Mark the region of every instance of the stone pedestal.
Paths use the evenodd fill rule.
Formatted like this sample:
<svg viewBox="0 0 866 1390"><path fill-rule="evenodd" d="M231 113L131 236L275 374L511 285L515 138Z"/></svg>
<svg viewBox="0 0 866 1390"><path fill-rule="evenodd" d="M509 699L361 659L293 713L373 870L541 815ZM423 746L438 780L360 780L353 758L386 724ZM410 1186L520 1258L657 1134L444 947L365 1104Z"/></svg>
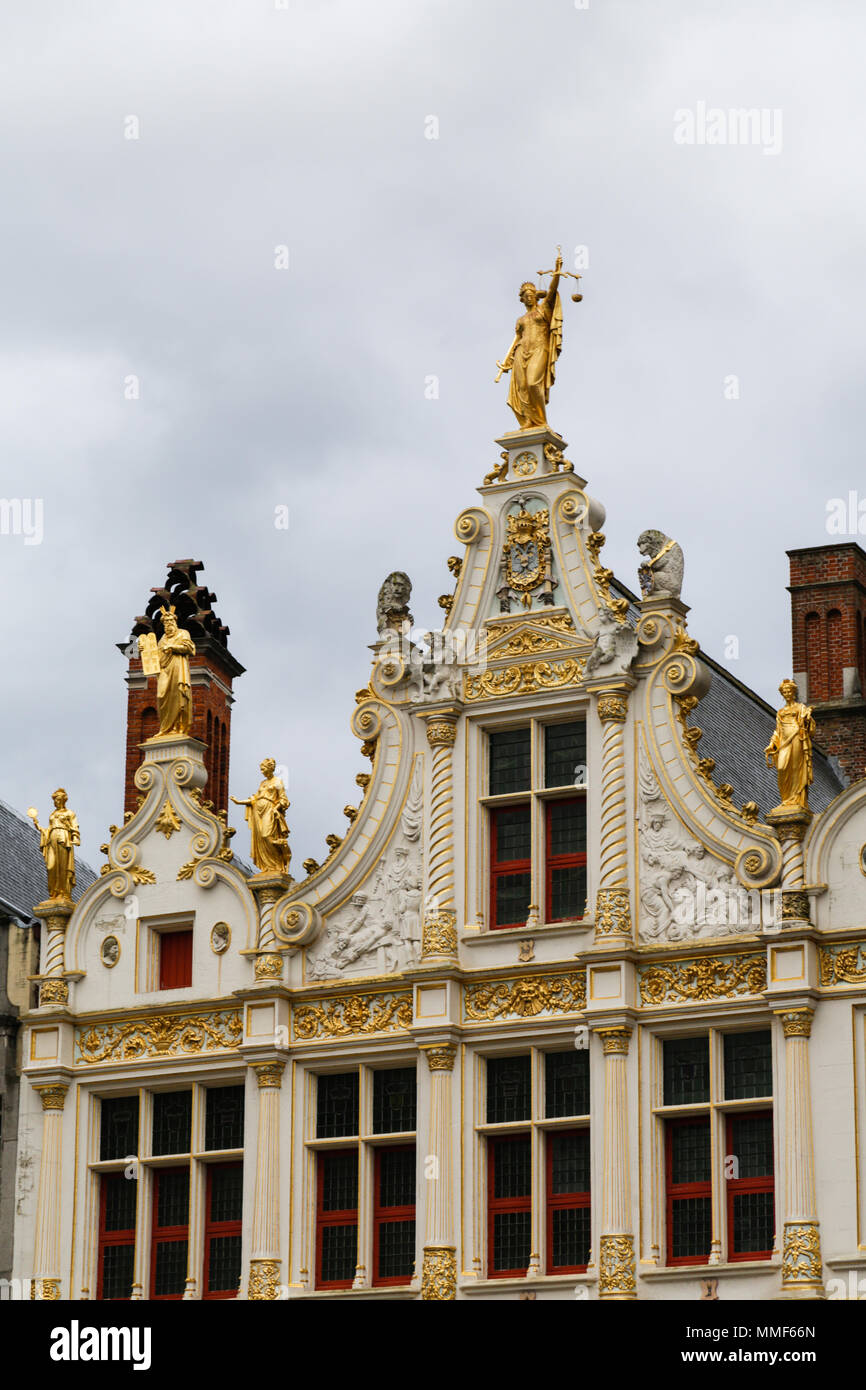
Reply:
<svg viewBox="0 0 866 1390"><path fill-rule="evenodd" d="M283 971L283 959L274 929L273 918L275 905L288 890L293 881L289 874L276 872L261 872L249 879L249 885L255 896L259 913L259 923L257 949L254 968L256 980L265 983L282 980Z"/></svg>

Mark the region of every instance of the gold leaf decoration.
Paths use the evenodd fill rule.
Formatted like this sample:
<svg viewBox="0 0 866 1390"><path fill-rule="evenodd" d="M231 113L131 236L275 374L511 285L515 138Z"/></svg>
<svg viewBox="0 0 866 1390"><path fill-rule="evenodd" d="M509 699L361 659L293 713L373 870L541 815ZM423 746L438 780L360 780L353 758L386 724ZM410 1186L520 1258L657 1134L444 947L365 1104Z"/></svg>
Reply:
<svg viewBox="0 0 866 1390"><path fill-rule="evenodd" d="M579 684L582 678L585 662L583 658L571 658L559 661L528 662L502 669L484 671L475 676L464 674L464 698L468 702L560 688Z"/></svg>
<svg viewBox="0 0 866 1390"><path fill-rule="evenodd" d="M170 839L173 833L181 829L181 822L170 800L167 798L154 824L157 831L165 835L166 839Z"/></svg>
<svg viewBox="0 0 866 1390"><path fill-rule="evenodd" d="M586 1006L586 971L582 970L566 974L489 981L468 986L465 993L464 1009L466 1018L481 1021L492 1021L509 1016L524 1018L533 1017L543 1013L580 1012Z"/></svg>
<svg viewBox="0 0 866 1390"><path fill-rule="evenodd" d="M351 995L338 997L298 1006L293 1013L293 1029L295 1038L307 1040L320 1037L335 1038L361 1034L402 1031L412 1027L413 1015L411 993L386 993L373 995Z"/></svg>
<svg viewBox="0 0 866 1390"><path fill-rule="evenodd" d="M219 1050L236 1048L242 1039L242 1023L240 1011L233 1008L186 1015L151 1015L121 1023L99 1024L76 1030L76 1042L80 1062L95 1063L107 1061L134 1061L146 1058L168 1056L190 1056Z"/></svg>
<svg viewBox="0 0 866 1390"><path fill-rule="evenodd" d="M763 954L748 954L739 956L694 958L643 967L639 971L639 985L642 1003L646 1005L658 1005L668 1002L700 1002L760 993L767 987L766 958Z"/></svg>
<svg viewBox="0 0 866 1390"><path fill-rule="evenodd" d="M836 945L818 946L820 984L825 987L844 983L860 984L866 981L866 942L860 941Z"/></svg>

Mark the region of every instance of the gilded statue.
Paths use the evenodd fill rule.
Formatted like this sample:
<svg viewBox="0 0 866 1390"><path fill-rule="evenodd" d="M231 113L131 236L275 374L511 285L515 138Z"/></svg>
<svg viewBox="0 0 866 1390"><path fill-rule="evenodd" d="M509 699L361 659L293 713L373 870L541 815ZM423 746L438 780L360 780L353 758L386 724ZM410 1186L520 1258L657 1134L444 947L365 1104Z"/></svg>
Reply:
<svg viewBox="0 0 866 1390"><path fill-rule="evenodd" d="M516 416L521 429L547 425L546 407L555 377L555 366L562 347L562 310L558 287L562 276L579 279L578 275L562 271L562 255L558 253L553 271L538 271L539 276L550 275L551 279L546 293L528 281L520 286L519 297L526 311L516 322L514 339L504 360L497 363L499 380L503 372L512 372L507 403ZM575 294L572 299L578 301L583 297Z"/></svg>
<svg viewBox="0 0 866 1390"><path fill-rule="evenodd" d="M250 827L251 837L251 858L260 872L287 874L291 853L288 843L288 828L284 814L290 805L282 780L274 775L276 764L272 758L267 758L259 765L264 778L251 798L241 800L231 797L234 804L246 807L245 817Z"/></svg>
<svg viewBox="0 0 866 1390"><path fill-rule="evenodd" d="M195 646L186 630L179 628L174 605L160 608L164 631L157 645L159 664L157 691L157 707L159 718L159 736L189 735L192 723L192 705L189 657L195 654Z"/></svg>
<svg viewBox="0 0 866 1390"><path fill-rule="evenodd" d="M80 844L80 835L77 817L67 806L67 793L62 787L53 793L54 809L50 815L47 827L39 826L37 809L30 807L28 813L40 835L40 848L46 863L49 900L71 901L71 895L75 882L74 848Z"/></svg>
<svg viewBox="0 0 866 1390"><path fill-rule="evenodd" d="M811 708L799 702L797 684L788 678L778 688L785 701L784 707L777 712L776 727L770 743L765 751L768 766L775 764L780 794L780 809L808 809L808 788L813 779L812 752L812 737L815 727Z"/></svg>

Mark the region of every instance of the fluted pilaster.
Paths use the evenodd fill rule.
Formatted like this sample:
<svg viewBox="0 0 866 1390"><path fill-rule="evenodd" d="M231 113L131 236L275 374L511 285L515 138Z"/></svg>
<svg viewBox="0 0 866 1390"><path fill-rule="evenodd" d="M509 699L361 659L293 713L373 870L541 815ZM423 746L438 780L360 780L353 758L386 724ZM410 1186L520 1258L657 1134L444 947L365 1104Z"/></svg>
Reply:
<svg viewBox="0 0 866 1390"><path fill-rule="evenodd" d="M254 1064L258 1088L259 1105L256 1168L252 1225L252 1246L248 1296L251 1301L276 1300L279 1296L280 1270L280 1219L279 1104L284 1062Z"/></svg>
<svg viewBox="0 0 866 1390"><path fill-rule="evenodd" d="M423 1264L422 1271L422 1301L450 1301L456 1298L456 1249L454 1237L454 1223L452 1093L452 1076L456 1052L455 1044L421 1045L430 1072L430 1107L427 1164L432 1171L425 1172L426 1187Z"/></svg>
<svg viewBox="0 0 866 1390"><path fill-rule="evenodd" d="M787 1296L808 1299L824 1298L819 1224L817 1214L814 1172L814 1149L808 1047L814 1010L806 1005L779 1012L785 1039L786 1099L784 1235L782 1257L782 1287Z"/></svg>
<svg viewBox="0 0 866 1390"><path fill-rule="evenodd" d="M34 1248L34 1270L31 1297L38 1300L51 1301L60 1299L61 1276L60 1223L61 1214L60 1197L63 1112L68 1085L55 1083L35 1087L41 1098L43 1114L42 1150L40 1164Z"/></svg>
<svg viewBox="0 0 866 1390"><path fill-rule="evenodd" d="M630 1027L620 1025L597 1030L604 1048L604 1118L601 1226L599 1241L599 1297L610 1300L628 1300L636 1297L634 1240L631 1225L627 1092L627 1058L631 1033Z"/></svg>

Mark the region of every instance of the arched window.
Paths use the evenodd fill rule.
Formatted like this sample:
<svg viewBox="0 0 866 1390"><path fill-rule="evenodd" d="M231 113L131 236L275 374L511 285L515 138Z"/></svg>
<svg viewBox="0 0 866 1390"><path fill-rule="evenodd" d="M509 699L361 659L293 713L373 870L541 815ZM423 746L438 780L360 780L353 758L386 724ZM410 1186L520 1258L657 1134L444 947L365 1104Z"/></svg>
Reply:
<svg viewBox="0 0 866 1390"><path fill-rule="evenodd" d="M844 655L842 639L842 614L837 608L827 613L827 648L828 688L825 699L842 699L843 691L843 677Z"/></svg>
<svg viewBox="0 0 866 1390"><path fill-rule="evenodd" d="M813 611L807 614L805 620L805 634L806 668L809 680L808 699L813 702L821 701L827 698L826 683L826 670L823 649L821 622L819 614Z"/></svg>

